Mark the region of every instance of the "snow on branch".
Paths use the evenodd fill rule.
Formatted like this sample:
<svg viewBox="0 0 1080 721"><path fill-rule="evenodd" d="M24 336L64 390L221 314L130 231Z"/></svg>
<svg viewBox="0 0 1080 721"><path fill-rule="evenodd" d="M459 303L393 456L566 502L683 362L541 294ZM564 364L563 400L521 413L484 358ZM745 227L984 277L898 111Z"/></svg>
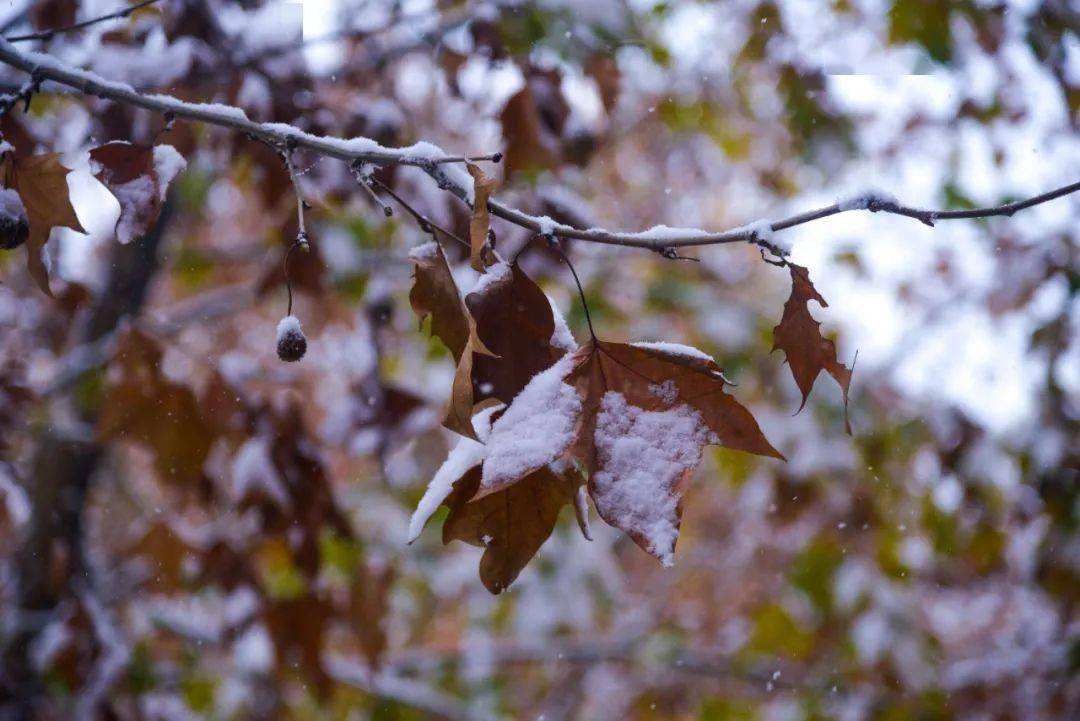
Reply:
<svg viewBox="0 0 1080 721"><path fill-rule="evenodd" d="M422 168L443 189L472 206L473 188L471 177L455 163L498 157L451 155L432 143L422 141L402 148L389 148L365 136L347 139L311 134L284 123L260 123L250 120L241 108L219 104L189 103L165 94L144 94L123 83L108 81L93 73L71 67L46 54L21 51L7 40L0 39L0 62L33 75L37 79L59 83L87 94L175 117L237 130L265 142L310 150L321 155L347 161L380 165L408 165ZM744 242L753 244L782 258L788 254L787 246L776 242L774 233L847 211L865 210L911 217L932 227L937 221L1010 216L1021 210L1080 191L1080 180L1036 196L998 206L960 210L925 210L904 205L890 195L879 192L865 193L776 221L757 221L728 231L712 232L703 229L660 226L641 232L625 232L599 228L580 229L529 214L494 200L488 200L490 214L539 235L645 249L670 255L675 248Z"/></svg>

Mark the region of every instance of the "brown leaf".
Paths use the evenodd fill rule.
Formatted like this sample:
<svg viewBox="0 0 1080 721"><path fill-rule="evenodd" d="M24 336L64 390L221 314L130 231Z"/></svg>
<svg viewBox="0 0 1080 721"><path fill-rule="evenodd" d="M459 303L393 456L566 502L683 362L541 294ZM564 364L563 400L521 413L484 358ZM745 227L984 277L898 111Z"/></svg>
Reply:
<svg viewBox="0 0 1080 721"><path fill-rule="evenodd" d="M414 263L413 284L409 297L413 310L422 326L424 319L431 315L431 332L447 346L456 361L460 361L470 334L470 325L468 313L448 265L444 252L437 242L433 241L410 252L410 260Z"/></svg>
<svg viewBox="0 0 1080 721"><path fill-rule="evenodd" d="M472 267L476 270L482 272L488 265L485 261L485 250L488 245L488 235L490 223L488 200L496 185L495 180L486 174L476 165L469 163L467 168L474 181L474 198L470 224L470 243L471 247L470 260Z"/></svg>
<svg viewBox="0 0 1080 721"><path fill-rule="evenodd" d="M641 547L667 565L671 564L680 523L683 485L700 460L702 447L710 443L761 455L783 458L764 436L750 412L724 391L725 380L718 365L698 350L667 344L624 344L595 341L579 350L566 381L577 388L583 400L583 408L569 456L589 471L589 491L602 519L630 535Z"/></svg>
<svg viewBox="0 0 1080 721"><path fill-rule="evenodd" d="M443 526L443 541L460 540L485 549L480 564L480 578L490 593L498 594L510 585L551 534L562 507L575 502L572 484L545 467L528 475L512 486L477 500L469 501L479 487L480 467L476 465L459 481L447 502L450 512Z"/></svg>
<svg viewBox="0 0 1080 721"><path fill-rule="evenodd" d="M34 27L39 30L53 30L69 26L75 23L79 3L74 0L41 0L34 4L30 14L31 21Z"/></svg>
<svg viewBox="0 0 1080 721"><path fill-rule="evenodd" d="M594 53L588 60L585 67L585 72L596 82L604 109L610 115L617 103L621 76L617 63L612 55L600 53Z"/></svg>
<svg viewBox="0 0 1080 721"><path fill-rule="evenodd" d="M518 172L534 172L557 167L561 159L558 132L553 126L560 126L565 119L564 110L565 100L556 92L550 90L544 82L527 82L525 86L508 100L500 115L506 147L504 153L507 178ZM541 100L542 96L551 96L552 101L546 113Z"/></svg>
<svg viewBox="0 0 1080 721"><path fill-rule="evenodd" d="M808 308L809 300L817 301L823 308L828 305L811 282L806 268L793 264L789 264L792 281L791 295L785 304L781 321L774 329L774 350L783 350L795 381L802 394L802 401L799 410L803 408L816 379L822 370L828 372L839 384L843 394L846 430L851 435L851 428L847 416L848 394L852 371L837 360L834 342L821 336L819 322L812 317Z"/></svg>
<svg viewBox="0 0 1080 721"><path fill-rule="evenodd" d="M193 560L203 558L206 549L200 547L177 532L168 521L168 516L151 523L139 540L129 547L125 552L132 557L139 558L146 566L149 574L143 583L146 589L154 592L167 593L177 591L193 580Z"/></svg>
<svg viewBox="0 0 1080 721"><path fill-rule="evenodd" d="M390 608L390 593L397 574L394 566L386 565L379 567L370 566L361 569L350 588L349 607L350 624L356 633L365 657L372 667L376 667L387 646L386 618Z"/></svg>
<svg viewBox="0 0 1080 721"><path fill-rule="evenodd" d="M435 475L409 524L409 542L415 541L440 504L451 510L443 526L443 541L460 540L485 548L480 567L481 578L488 590L496 594L506 589L549 536L564 505L574 504L583 533L588 537L587 507L576 499L583 480L573 467L558 473L548 466L526 474L513 484L486 495L479 496L483 458L487 448L482 442L462 437ZM492 419L498 412L490 407L475 416L476 433L483 442L489 441Z"/></svg>
<svg viewBox="0 0 1080 721"><path fill-rule="evenodd" d="M162 478L184 483L195 483L201 478L203 465L214 438L213 432L202 416L196 396L190 388L172 382L161 371L162 351L154 340L138 331L131 330L121 339L115 355L115 379L109 384L97 429L100 438L132 440L148 447L155 455L155 468Z"/></svg>
<svg viewBox="0 0 1080 721"><path fill-rule="evenodd" d="M322 665L322 648L328 625L333 614L333 608L328 600L314 592L308 592L296 598L272 598L263 606L262 618L274 645L275 672L279 683L286 682L298 673L313 686L319 698L326 698L333 685L333 681Z"/></svg>
<svg viewBox="0 0 1080 721"><path fill-rule="evenodd" d="M163 172L169 173L170 177L162 177L155 159L176 162L179 156L171 146L145 146L119 141L109 143L89 151L95 177L112 192L119 202L121 210L114 230L120 243L127 243L140 238L147 233L159 217L169 183L175 176L178 166L162 164Z"/></svg>
<svg viewBox="0 0 1080 721"><path fill-rule="evenodd" d="M532 377L554 364L567 351L552 344L555 322L550 302L540 287L515 264L497 264L487 271L494 277L466 296L465 303L474 319L479 340L491 355L479 355L473 359L472 377L476 402L493 397L508 405Z"/></svg>
<svg viewBox="0 0 1080 721"><path fill-rule="evenodd" d="M472 330L457 366L444 426L470 438L476 438L472 425L473 415L485 400L496 399L508 405L533 376L551 365L567 351L551 344L555 323L550 303L543 291L516 265L499 263L490 267L478 283L478 289L471 292L464 298L472 325Z"/></svg>
<svg viewBox="0 0 1080 721"><path fill-rule="evenodd" d="M472 419L474 408L473 372L474 360L478 349L474 343L480 343L474 329L469 335L465 349L458 363L452 385L451 393L443 423L446 428L469 438L476 439L472 424Z"/></svg>
<svg viewBox="0 0 1080 721"><path fill-rule="evenodd" d="M65 227L85 233L71 204L66 175L72 171L60 163L61 154L54 153L27 157L10 157L6 160L5 185L18 191L26 211L30 229L26 244L28 268L31 275L42 291L51 296L47 268L41 254L53 227Z"/></svg>

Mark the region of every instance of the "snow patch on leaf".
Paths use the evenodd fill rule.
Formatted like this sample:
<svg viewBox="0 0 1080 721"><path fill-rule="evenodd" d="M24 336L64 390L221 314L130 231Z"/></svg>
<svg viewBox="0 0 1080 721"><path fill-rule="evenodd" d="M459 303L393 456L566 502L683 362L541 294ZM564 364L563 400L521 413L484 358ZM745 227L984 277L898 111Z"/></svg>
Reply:
<svg viewBox="0 0 1080 721"><path fill-rule="evenodd" d="M485 272L480 275L469 294L484 294L494 285L499 282L507 280L511 277L512 272L510 265L504 262L499 262L489 267Z"/></svg>
<svg viewBox="0 0 1080 721"><path fill-rule="evenodd" d="M18 193L14 189L6 188L0 189L0 216L28 223L26 210L21 198Z"/></svg>
<svg viewBox="0 0 1080 721"><path fill-rule="evenodd" d="M703 351L694 347L681 344L666 342L636 342L631 344L632 346L661 352L673 355L677 355L704 361L712 363L714 359Z"/></svg>
<svg viewBox="0 0 1080 721"><path fill-rule="evenodd" d="M419 502L410 520L407 543L411 543L417 539L431 517L451 492L454 484L471 469L483 461L486 450L485 444L463 436L451 451L430 482L424 495ZM481 441L487 440L491 432L491 415L502 406L494 406L485 409L472 418L474 430Z"/></svg>
<svg viewBox="0 0 1080 721"><path fill-rule="evenodd" d="M489 494L515 482L528 473L557 459L572 442L577 421L582 409L583 400L578 390L563 381L573 367L573 356L567 355L546 370L534 376L492 427L483 468L479 497Z"/></svg>
<svg viewBox="0 0 1080 721"><path fill-rule="evenodd" d="M169 186L179 173L187 167L187 162L173 146L164 144L154 146L153 153L154 170L156 174L160 201L164 201Z"/></svg>
<svg viewBox="0 0 1080 721"><path fill-rule="evenodd" d="M142 236L144 221L133 209L143 208L151 205L159 194L152 179L148 176L140 176L124 184L111 186L110 190L116 198L122 210L115 229L118 241L124 245Z"/></svg>
<svg viewBox="0 0 1080 721"><path fill-rule="evenodd" d="M649 384L649 392L666 404L671 405L677 400L679 391L676 383L673 380L669 379L659 384Z"/></svg>
<svg viewBox="0 0 1080 721"><path fill-rule="evenodd" d="M430 241L423 244L411 248L408 254L409 259L424 260L432 260L438 257L439 244L435 241Z"/></svg>
<svg viewBox="0 0 1080 721"><path fill-rule="evenodd" d="M679 487L682 480L700 461L703 446L712 441L700 414L689 406L681 405L666 411L647 411L630 404L620 392L608 391L603 397L597 420L595 438L599 469L590 480L590 490L598 511L605 520L629 534L665 566L673 566L674 550L680 528Z"/></svg>
<svg viewBox="0 0 1080 721"><path fill-rule="evenodd" d="M551 306L554 325L554 330L550 341L551 345L569 352L575 351L578 346L562 314L549 295L548 299Z"/></svg>

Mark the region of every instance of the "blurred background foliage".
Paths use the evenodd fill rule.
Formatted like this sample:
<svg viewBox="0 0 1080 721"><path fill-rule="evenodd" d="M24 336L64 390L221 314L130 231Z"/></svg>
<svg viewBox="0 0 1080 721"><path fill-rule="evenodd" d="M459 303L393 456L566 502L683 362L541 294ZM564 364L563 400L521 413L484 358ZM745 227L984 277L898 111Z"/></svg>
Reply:
<svg viewBox="0 0 1080 721"><path fill-rule="evenodd" d="M274 357L274 327L286 304L281 255L296 234L294 197L284 167L267 147L221 129L176 123L93 98L51 90L3 118L0 131L14 147L67 153L75 206L89 235L58 230L50 244L56 301L36 292L15 251L0 253L0 646L0 715L5 718L236 719L1064 719L1080 715L1080 497L1080 271L1075 197L1010 218L921 228L904 218L848 214L787 233L830 308L815 310L849 362L860 351L852 388L853 437L845 435L839 392L824 381L798 416L799 394L771 341L787 290L787 273L762 263L752 246L691 250L696 262L569 242L594 323L604 339L686 342L715 356L788 464L712 448L688 495L675 569L665 569L594 517L595 541L583 541L570 513L508 593L491 597L475 577L479 549L441 542L434 529L406 546L407 518L453 438L437 425L453 374L452 358L410 315L408 248L428 239L404 213L384 218L341 163L300 155L314 250L294 259L291 276L311 350L302 363L286 366ZM467 2L164 0L121 21L36 43L37 49L149 92L242 106L252 118L400 146L424 139L463 153L503 151L500 196L564 223L639 230L656 224L722 228L818 206L873 185L930 208L995 204L1074 181L1080 161L1080 11L1070 0L697 2L636 0ZM116 210L86 172L86 148L112 138L173 144L189 161L155 230L126 247L111 237ZM558 257L514 228L494 223L500 253L516 254L562 310L579 342L587 336L582 306ZM443 225L467 237L469 212L416 171L384 167L376 175ZM112 2L6 2L7 32L58 27L114 9ZM475 277L457 246L446 244L463 287Z"/></svg>

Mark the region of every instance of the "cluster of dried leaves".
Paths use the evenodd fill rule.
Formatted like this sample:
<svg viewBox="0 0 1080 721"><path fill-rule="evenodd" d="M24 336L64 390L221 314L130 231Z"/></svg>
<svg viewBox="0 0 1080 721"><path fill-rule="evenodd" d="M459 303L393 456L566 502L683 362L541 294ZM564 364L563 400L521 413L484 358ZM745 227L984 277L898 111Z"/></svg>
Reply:
<svg viewBox="0 0 1080 721"><path fill-rule="evenodd" d="M186 503L117 531L125 554L150 591L170 595L214 584L228 593L254 588L262 602L222 619L217 633L233 639L258 622L264 625L276 649L274 671L283 682L299 671L321 695L333 685L321 654L330 640L376 665L387 641L382 623L396 569L367 555L333 489L332 475L296 399L281 403L260 400L215 371L200 390L170 379L162 369L163 348L151 335L129 328L119 340L114 365L106 380L104 411L98 420L97 435L101 441L130 443L149 452L157 476ZM385 411L379 419L358 419L358 424L378 423L390 430L398 417L419 401L399 390L379 388L387 397ZM229 450L222 456L234 459L227 473L213 470L212 449L223 446ZM168 629L175 621L165 616L158 620Z"/></svg>
<svg viewBox="0 0 1080 721"><path fill-rule="evenodd" d="M587 496L603 520L628 534L640 547L670 566L676 544L686 481L700 462L703 446L713 444L764 456L784 458L765 437L751 413L724 389L728 383L716 361L697 349L666 343L612 343L595 337L579 348L543 290L515 263L494 260L487 245L487 217L481 206L491 186L474 170L479 210L472 219L472 265L483 274L463 299L441 247L436 241L413 250L414 282L409 299L417 315L448 348L458 365L443 424L463 437L432 482L414 517L410 535L415 539L440 503L450 510L443 526L443 543L456 539L485 548L480 565L481 580L495 594L509 586L551 533L563 506L573 505L583 532L589 538ZM792 292L774 332L775 348L783 350L804 400L821 370L830 373L841 385L846 403L851 371L837 361L834 343L823 337L807 306L810 299L825 305L804 268L791 264Z"/></svg>
<svg viewBox="0 0 1080 721"><path fill-rule="evenodd" d="M72 205L66 176L72 171L61 163L61 153L27 154L19 147L9 147L0 163L0 178L4 187L17 193L21 206L6 203L0 225L4 232L0 245L5 248L13 248L26 242L28 271L42 291L51 296L49 273L43 251L53 228L62 227L85 233ZM121 210L116 226L117 237L122 242L129 242L143 236L159 217L168 185L176 174L161 178L155 160L155 147L117 141L92 149L90 157L95 176L118 200ZM174 153L168 146L157 146L158 150L165 148Z"/></svg>

